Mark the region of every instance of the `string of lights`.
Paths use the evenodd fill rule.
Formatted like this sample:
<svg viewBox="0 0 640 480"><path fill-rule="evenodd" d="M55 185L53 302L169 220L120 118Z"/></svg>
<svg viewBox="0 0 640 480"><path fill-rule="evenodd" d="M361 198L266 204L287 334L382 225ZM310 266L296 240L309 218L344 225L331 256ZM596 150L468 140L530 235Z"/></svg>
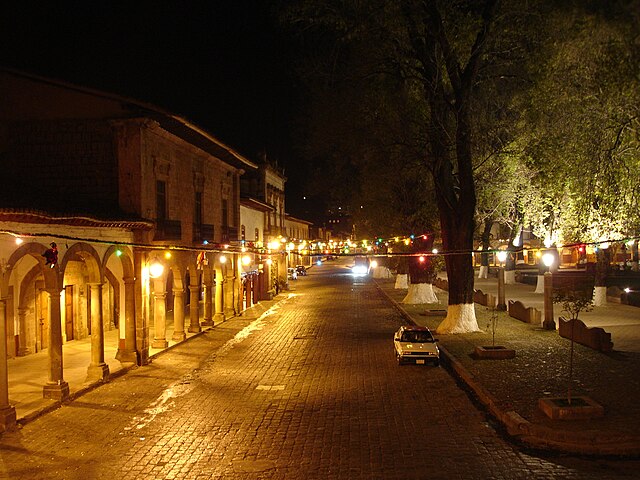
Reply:
<svg viewBox="0 0 640 480"><path fill-rule="evenodd" d="M164 250L215 253L251 253L260 255L269 254L285 254L291 251L296 251L300 254L300 246L304 244L306 255L328 255L346 257L366 255L375 256L392 256L399 257L464 255L494 253L505 249L496 248L490 249L434 250L428 251L402 252L393 251L393 244L403 243L407 246L411 245L418 236L425 240L432 234L397 236L387 238L377 237L373 240L365 239L357 241L336 242L332 241L326 242L299 240L297 246L294 241L283 239L277 242L270 243L268 248L251 246L251 242L240 241L236 243L215 244L206 242L199 246L161 245L137 242L117 241L87 237L62 234L58 232L24 232L0 229L0 234L4 234L25 240L31 238L53 238L62 240L154 250ZM596 248L608 248L601 246L617 243L622 243L629 246L640 240L640 236L607 239L590 242L577 242L558 245L552 248L585 248L589 246ZM526 250L544 250L548 247L534 247L526 248L522 246L506 249L511 253L520 253ZM381 252L381 248L388 251Z"/></svg>

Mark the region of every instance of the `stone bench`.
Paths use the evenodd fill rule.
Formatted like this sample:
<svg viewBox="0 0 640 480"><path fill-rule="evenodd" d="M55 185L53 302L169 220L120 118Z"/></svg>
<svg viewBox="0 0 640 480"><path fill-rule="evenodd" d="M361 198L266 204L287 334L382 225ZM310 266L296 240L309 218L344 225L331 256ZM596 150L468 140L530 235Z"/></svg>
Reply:
<svg viewBox="0 0 640 480"><path fill-rule="evenodd" d="M580 319L573 319L567 320L563 317L559 317L559 335L565 338L571 339L573 328L573 341L598 351L605 352L609 352L613 350L613 343L611 340L611 334L607 332L602 328L598 327L587 327Z"/></svg>
<svg viewBox="0 0 640 480"><path fill-rule="evenodd" d="M542 316L541 311L536 309L532 307L525 307L523 303L519 301L508 300L508 312L510 316L526 323L540 325Z"/></svg>

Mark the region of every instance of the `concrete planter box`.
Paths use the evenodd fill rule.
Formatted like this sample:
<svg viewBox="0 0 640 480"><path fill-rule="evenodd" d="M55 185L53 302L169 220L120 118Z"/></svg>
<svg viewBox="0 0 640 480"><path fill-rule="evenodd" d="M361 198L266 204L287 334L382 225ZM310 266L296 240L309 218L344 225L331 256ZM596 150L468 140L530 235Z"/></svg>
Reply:
<svg viewBox="0 0 640 480"><path fill-rule="evenodd" d="M515 350L507 348L503 346L475 346L475 353L478 359L510 359L515 357Z"/></svg>
<svg viewBox="0 0 640 480"><path fill-rule="evenodd" d="M604 416L604 407L599 404L590 398L585 396L577 396L571 398L571 405L566 397L551 397L539 399L538 406L549 418L561 420L572 420L598 418Z"/></svg>

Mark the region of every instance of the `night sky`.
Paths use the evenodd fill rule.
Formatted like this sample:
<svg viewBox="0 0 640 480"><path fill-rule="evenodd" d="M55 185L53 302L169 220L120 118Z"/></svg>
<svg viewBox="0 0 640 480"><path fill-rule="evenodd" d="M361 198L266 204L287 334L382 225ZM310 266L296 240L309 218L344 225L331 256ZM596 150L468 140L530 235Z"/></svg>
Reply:
<svg viewBox="0 0 640 480"><path fill-rule="evenodd" d="M183 116L206 129L221 140L254 161L262 151L285 168L287 177L287 210L296 215L296 200L301 197L303 168L295 159L291 149L290 129L293 123L292 116L297 100L290 58L290 40L280 30L269 9L273 2L256 0L190 2L186 1L137 1L18 2L0 7L0 64L26 71L123 95L154 104Z"/></svg>

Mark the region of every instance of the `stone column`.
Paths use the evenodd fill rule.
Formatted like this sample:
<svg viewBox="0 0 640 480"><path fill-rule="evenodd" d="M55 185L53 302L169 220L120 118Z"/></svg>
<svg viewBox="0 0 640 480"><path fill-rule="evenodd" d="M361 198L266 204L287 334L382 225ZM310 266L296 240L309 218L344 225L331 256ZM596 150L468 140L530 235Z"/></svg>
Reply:
<svg viewBox="0 0 640 480"><path fill-rule="evenodd" d="M58 400L63 400L69 397L69 385L63 378L63 363L62 340L60 292L57 288L51 288L46 290L49 295L48 309L49 323L49 336L48 351L49 365L48 380L43 389L43 397Z"/></svg>
<svg viewBox="0 0 640 480"><path fill-rule="evenodd" d="M90 317L91 325L91 361L87 373L87 382L106 381L109 376L109 368L104 359L104 331L102 301L102 292L103 284L99 283L88 283L87 285L90 291L91 307Z"/></svg>
<svg viewBox="0 0 640 480"><path fill-rule="evenodd" d="M6 340L7 327L6 306L6 302L3 298L0 302L0 391L0 426L0 430L12 430L16 425L16 413L15 408L9 404L8 385L7 345Z"/></svg>
<svg viewBox="0 0 640 480"><path fill-rule="evenodd" d="M155 280L153 283L153 290L152 294L154 299L154 338L151 347L160 349L167 348L168 342L166 339L166 309L165 305L166 293L164 290L163 280Z"/></svg>
<svg viewBox="0 0 640 480"><path fill-rule="evenodd" d="M124 331L125 329L124 349L119 349L115 357L122 363L132 363L139 364L140 356L136 346L135 295L135 279L131 277L123 278L124 283L125 319Z"/></svg>
<svg viewBox="0 0 640 480"><path fill-rule="evenodd" d="M18 315L19 329L19 346L17 356L24 356L32 353L31 348L27 344L27 335L26 314L28 310L25 308L17 308Z"/></svg>
<svg viewBox="0 0 640 480"><path fill-rule="evenodd" d="M229 269L227 269L227 274L225 277L224 282L225 286L224 291L224 313L226 318L234 316L236 312L234 306L234 294L235 284L234 286L235 277L232 270L229 275Z"/></svg>
<svg viewBox="0 0 640 480"><path fill-rule="evenodd" d="M201 328L199 318L199 285L193 283L189 285L190 297L190 324L188 330L189 333L196 333L201 332ZM197 275L190 277L192 282L195 280L197 283Z"/></svg>
<svg viewBox="0 0 640 480"><path fill-rule="evenodd" d="M203 282L205 290L204 291L205 295L204 302L204 318L201 326L213 326L214 324L212 317L212 307L213 293L212 288L213 284L212 280L211 269L206 265L203 270Z"/></svg>
<svg viewBox="0 0 640 480"><path fill-rule="evenodd" d="M174 329L172 337L172 340L178 342L184 341L186 339L186 335L184 329L184 293L182 289L174 289L173 291L174 299L173 303L174 319Z"/></svg>
<svg viewBox="0 0 640 480"><path fill-rule="evenodd" d="M134 270L135 278L134 287L135 309L135 324L136 332L135 336L136 344L136 348L139 353L138 365L146 365L150 362L149 357L149 328L148 321L149 317L148 310L147 284L143 282L143 268L146 263L146 252L141 249L134 248Z"/></svg>
<svg viewBox="0 0 640 480"><path fill-rule="evenodd" d="M217 323L222 322L226 319L223 311L224 301L224 297L223 278L222 269L219 267L215 269L215 309L214 322Z"/></svg>

